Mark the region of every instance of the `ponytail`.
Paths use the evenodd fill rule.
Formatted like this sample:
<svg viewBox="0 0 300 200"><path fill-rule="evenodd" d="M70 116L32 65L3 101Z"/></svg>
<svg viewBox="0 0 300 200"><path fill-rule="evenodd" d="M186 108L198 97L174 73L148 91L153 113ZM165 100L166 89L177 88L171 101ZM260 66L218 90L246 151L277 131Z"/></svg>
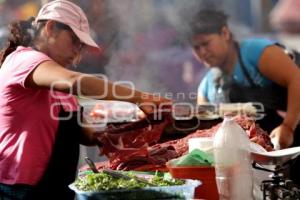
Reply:
<svg viewBox="0 0 300 200"><path fill-rule="evenodd" d="M15 51L18 46L23 46L27 47L32 45L34 39L37 32L37 31L34 25L33 27L34 18L32 17L25 21L23 20L18 22L14 22L9 25L9 31L10 33L6 46L1 50L0 55L0 64L1 66L7 56L14 51Z"/></svg>

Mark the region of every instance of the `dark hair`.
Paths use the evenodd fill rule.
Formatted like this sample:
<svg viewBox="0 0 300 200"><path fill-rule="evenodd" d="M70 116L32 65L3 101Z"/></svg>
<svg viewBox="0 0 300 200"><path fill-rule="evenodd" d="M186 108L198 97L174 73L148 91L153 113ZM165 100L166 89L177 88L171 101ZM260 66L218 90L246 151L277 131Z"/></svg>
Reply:
<svg viewBox="0 0 300 200"><path fill-rule="evenodd" d="M19 46L24 46L26 47L35 45L33 43L36 37L40 34L41 30L45 25L47 21L48 20L44 20L38 21L38 23L34 25L33 26L34 19L36 18L32 17L27 20L23 20L16 22L11 23L9 26L10 35L9 35L7 45L1 50L0 55L0 68L6 57L11 53ZM55 22L55 28L58 30L67 30L72 31L72 30L69 26L59 22Z"/></svg>
<svg viewBox="0 0 300 200"><path fill-rule="evenodd" d="M206 10L201 10L196 13L193 18L190 24L191 29L191 33L192 35L203 34L217 33L221 33L222 27L227 26L227 22L228 16L223 12L218 10L208 9L204 9Z"/></svg>
<svg viewBox="0 0 300 200"><path fill-rule="evenodd" d="M4 48L1 50L0 55L0 66L4 62L5 58L17 48L17 46L31 46L33 41L33 40L37 34L44 25L45 23L41 22L37 27L33 26L33 24L34 18L32 17L27 20L23 20L16 22L11 23L8 28L9 28L10 36L9 34L8 40Z"/></svg>

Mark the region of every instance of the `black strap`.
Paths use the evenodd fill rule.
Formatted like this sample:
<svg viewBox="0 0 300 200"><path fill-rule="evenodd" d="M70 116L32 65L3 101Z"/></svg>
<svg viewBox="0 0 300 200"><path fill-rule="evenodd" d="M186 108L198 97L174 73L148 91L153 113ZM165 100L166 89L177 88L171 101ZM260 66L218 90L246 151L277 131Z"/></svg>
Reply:
<svg viewBox="0 0 300 200"><path fill-rule="evenodd" d="M238 58L242 71L248 82L252 87L258 87L254 82L250 75L246 69L245 65L242 58L240 50L239 45L236 41L235 44L238 54Z"/></svg>

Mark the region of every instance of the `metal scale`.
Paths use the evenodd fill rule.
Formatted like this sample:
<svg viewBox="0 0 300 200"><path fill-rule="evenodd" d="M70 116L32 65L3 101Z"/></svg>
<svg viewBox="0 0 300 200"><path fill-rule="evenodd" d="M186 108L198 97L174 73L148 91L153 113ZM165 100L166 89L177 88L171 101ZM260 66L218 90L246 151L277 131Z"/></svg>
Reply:
<svg viewBox="0 0 300 200"><path fill-rule="evenodd" d="M263 194L263 200L300 200L300 187L295 184L284 175L287 170L292 166L297 156L300 155L300 147L296 147L292 148L270 152L252 152L252 157L254 161L252 165L254 169L270 172L269 180L263 180L261 183L260 188ZM271 165L274 167L271 170L269 167L267 167Z"/></svg>

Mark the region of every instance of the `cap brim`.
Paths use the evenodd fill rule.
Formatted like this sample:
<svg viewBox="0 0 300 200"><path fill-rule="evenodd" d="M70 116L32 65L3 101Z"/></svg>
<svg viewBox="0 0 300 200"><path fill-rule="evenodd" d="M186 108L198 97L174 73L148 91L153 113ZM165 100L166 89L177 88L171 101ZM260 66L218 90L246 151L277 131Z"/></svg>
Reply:
<svg viewBox="0 0 300 200"><path fill-rule="evenodd" d="M84 32L70 26L72 30L73 30L76 35L80 40L82 42L85 44L90 47L95 48L100 51L101 51L101 49L92 38L90 35Z"/></svg>

